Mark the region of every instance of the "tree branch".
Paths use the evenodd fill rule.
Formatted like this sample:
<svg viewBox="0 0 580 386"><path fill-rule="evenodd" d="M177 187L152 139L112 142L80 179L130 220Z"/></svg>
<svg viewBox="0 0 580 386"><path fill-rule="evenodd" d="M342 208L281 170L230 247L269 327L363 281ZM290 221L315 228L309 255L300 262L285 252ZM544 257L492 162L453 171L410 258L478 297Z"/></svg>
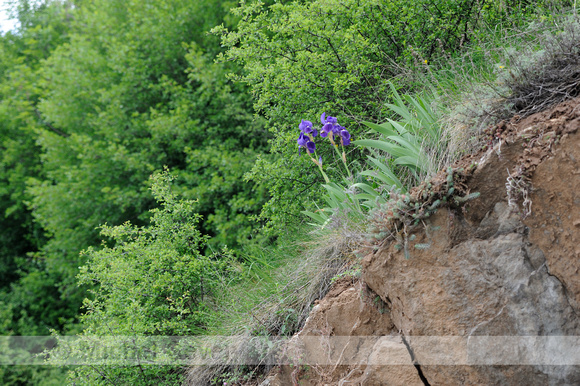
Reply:
<svg viewBox="0 0 580 386"><path fill-rule="evenodd" d="M45 126L51 131L56 134L62 137L67 138L71 135L53 126L48 122L43 119L41 112L37 109L35 107L34 111L38 118L41 124Z"/></svg>

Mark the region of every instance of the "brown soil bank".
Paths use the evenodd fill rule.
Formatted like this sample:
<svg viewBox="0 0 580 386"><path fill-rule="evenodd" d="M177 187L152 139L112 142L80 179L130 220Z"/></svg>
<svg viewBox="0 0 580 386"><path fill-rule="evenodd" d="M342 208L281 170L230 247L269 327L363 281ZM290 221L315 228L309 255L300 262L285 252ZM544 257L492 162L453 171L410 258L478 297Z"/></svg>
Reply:
<svg viewBox="0 0 580 386"><path fill-rule="evenodd" d="M301 362L278 369L264 384L395 385L429 384L434 385L494 384L508 385L580 385L580 193L580 99L574 99L520 121L503 122L489 132L491 149L462 161L466 166L476 162L477 166L467 183L470 191L482 194L459 210L441 209L415 234L416 242L430 247L411 250L409 259L391 243L363 259L362 283L344 283L320 302L297 337L323 337L319 344L302 344ZM339 344L340 336L348 336L347 344Z"/></svg>

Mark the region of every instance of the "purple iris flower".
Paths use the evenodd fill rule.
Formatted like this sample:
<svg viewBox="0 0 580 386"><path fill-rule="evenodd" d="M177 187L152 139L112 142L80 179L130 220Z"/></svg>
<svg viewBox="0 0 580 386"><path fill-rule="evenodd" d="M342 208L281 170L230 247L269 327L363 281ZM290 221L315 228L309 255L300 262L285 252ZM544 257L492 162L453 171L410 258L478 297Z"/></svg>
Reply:
<svg viewBox="0 0 580 386"><path fill-rule="evenodd" d="M299 137L297 141L297 142L300 147L306 147L306 145L309 140L308 135L307 137L304 133L300 133Z"/></svg>
<svg viewBox="0 0 580 386"><path fill-rule="evenodd" d="M351 135L345 127L339 125L336 117L328 116L323 112L320 118L322 125L320 133L321 137L328 137L331 132L330 140L335 147L336 145L332 138L341 138L341 143L344 147L350 145L351 141ZM302 120L299 126L301 132L297 141L299 148L299 155L302 147L305 147L310 154L315 153L316 147L313 138L317 136L318 131L312 127L312 122L306 120ZM319 161L321 165L322 163L321 157Z"/></svg>
<svg viewBox="0 0 580 386"><path fill-rule="evenodd" d="M346 130L346 128L337 124L335 124L332 129L333 134L335 137L339 136L342 130Z"/></svg>
<svg viewBox="0 0 580 386"><path fill-rule="evenodd" d="M343 146L347 146L350 145L350 141L351 137L350 133L345 129L342 129L340 132L341 139L342 143Z"/></svg>
<svg viewBox="0 0 580 386"><path fill-rule="evenodd" d="M321 132L321 137L327 137L330 132L332 132L334 137L340 135L340 131L345 128L339 125L338 126L337 117L327 116L324 112L320 118L323 125Z"/></svg>
<svg viewBox="0 0 580 386"><path fill-rule="evenodd" d="M316 137L318 134L317 130L312 128L312 122L306 120L302 120L302 121L299 126L299 130L300 129L302 133L307 134L312 134L313 137Z"/></svg>
<svg viewBox="0 0 580 386"><path fill-rule="evenodd" d="M299 129L304 133L309 133L312 129L312 122L306 120L302 120L299 126Z"/></svg>
<svg viewBox="0 0 580 386"><path fill-rule="evenodd" d="M309 138L304 133L300 133L299 137L297 141L297 142L299 146L299 155L300 153L301 147L306 147L308 142L309 142Z"/></svg>
<svg viewBox="0 0 580 386"><path fill-rule="evenodd" d="M304 133L300 133L299 137L297 141L297 142L299 146L299 154L302 147L305 147L309 153L313 153L314 152L316 148L315 144L311 139L309 136Z"/></svg>
<svg viewBox="0 0 580 386"><path fill-rule="evenodd" d="M321 118L321 122L324 126L326 123L337 124L337 119L336 117L328 116L327 118L325 113L322 113Z"/></svg>
<svg viewBox="0 0 580 386"><path fill-rule="evenodd" d="M321 130L321 136L323 137L327 137L328 133L332 131L334 126L332 123L328 122L326 123L325 123Z"/></svg>

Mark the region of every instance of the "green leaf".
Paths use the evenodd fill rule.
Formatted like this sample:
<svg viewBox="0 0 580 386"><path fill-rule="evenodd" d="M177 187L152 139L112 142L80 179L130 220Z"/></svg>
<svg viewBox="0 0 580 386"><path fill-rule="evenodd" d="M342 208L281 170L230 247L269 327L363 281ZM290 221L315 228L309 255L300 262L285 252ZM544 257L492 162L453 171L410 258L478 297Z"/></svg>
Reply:
<svg viewBox="0 0 580 386"><path fill-rule="evenodd" d="M376 140L360 139L362 140L357 140L353 142L357 145L380 150L384 151L390 154L391 156L396 157L406 155L407 153L406 149L401 146L394 143L382 140Z"/></svg>
<svg viewBox="0 0 580 386"><path fill-rule="evenodd" d="M393 135L398 135L399 133L395 131L392 127L389 122L386 122L380 125L373 123L365 121L361 122L371 129L377 132L378 133L382 134L386 137Z"/></svg>

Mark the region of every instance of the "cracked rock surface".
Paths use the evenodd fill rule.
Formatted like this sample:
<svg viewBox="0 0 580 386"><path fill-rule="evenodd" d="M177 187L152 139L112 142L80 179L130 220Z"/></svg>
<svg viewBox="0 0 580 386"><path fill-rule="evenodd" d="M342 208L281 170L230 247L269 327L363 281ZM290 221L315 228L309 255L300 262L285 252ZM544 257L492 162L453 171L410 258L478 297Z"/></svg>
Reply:
<svg viewBox="0 0 580 386"><path fill-rule="evenodd" d="M282 366L268 380L268 385L331 385L338 384L377 385L423 385L406 347L401 338L393 329L393 324L383 304L377 302L377 295L371 292L359 282L344 279L337 282L326 297L320 301L311 313L302 330L294 337L285 350L286 357L294 360L295 364ZM392 365L385 365L386 360Z"/></svg>
<svg viewBox="0 0 580 386"><path fill-rule="evenodd" d="M568 343L580 334L579 306L580 295L580 139L578 115L579 101L574 100L512 126L500 154L490 152L483 163L479 165L469 184L473 191L481 191L482 195L460 212L441 209L416 236L419 243L430 243L431 247L425 250L413 249L408 260L390 244L363 260L363 281L390 306L390 314L396 329L406 337L429 384L501 384L511 385L580 384L580 368L577 348L574 361L562 353L567 339L557 341L556 337L568 337ZM527 151L537 160L530 171L532 212L525 220L516 208L509 208L505 182L509 169L526 162L520 151L523 142L521 132L534 126L539 138L544 138L542 129L564 133L561 140L548 146L544 143L541 151ZM459 337L457 344L444 346L449 356L456 359L455 365L433 357L433 351L425 337ZM483 337L494 347L493 351L487 351L474 343ZM551 352L545 345L555 345Z"/></svg>

